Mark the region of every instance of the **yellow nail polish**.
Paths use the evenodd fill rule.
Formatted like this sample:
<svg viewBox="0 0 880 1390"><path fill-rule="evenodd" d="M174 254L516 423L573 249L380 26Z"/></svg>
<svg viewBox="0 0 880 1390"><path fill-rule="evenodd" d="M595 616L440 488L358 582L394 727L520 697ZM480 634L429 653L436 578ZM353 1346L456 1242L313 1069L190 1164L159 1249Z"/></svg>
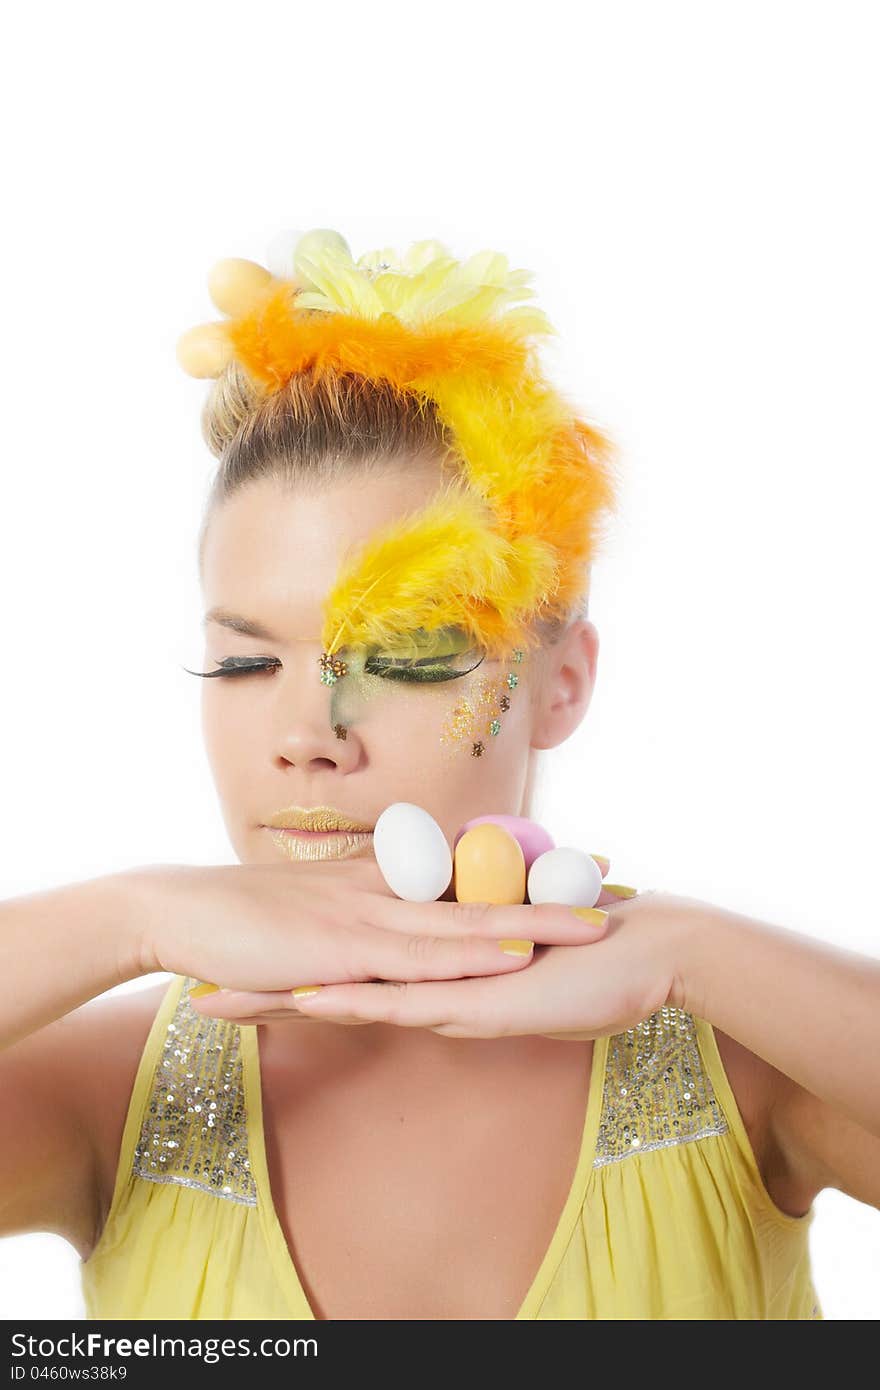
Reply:
<svg viewBox="0 0 880 1390"><path fill-rule="evenodd" d="M219 986L212 983L199 983L188 991L189 997L201 997L209 994L213 992L219 991Z"/></svg>
<svg viewBox="0 0 880 1390"><path fill-rule="evenodd" d="M606 873L610 865L610 858L604 855L595 853L591 853L590 857L592 857L604 870Z"/></svg>
<svg viewBox="0 0 880 1390"><path fill-rule="evenodd" d="M505 939L497 942L504 953L519 956L528 956L532 951L535 944L531 941L519 939Z"/></svg>
<svg viewBox="0 0 880 1390"><path fill-rule="evenodd" d="M294 988L291 992L295 998L304 997L317 993L321 986L302 986Z"/></svg>
<svg viewBox="0 0 880 1390"><path fill-rule="evenodd" d="M607 911L593 907L576 907L571 909L577 916L590 923L597 925L603 925L609 915Z"/></svg>
<svg viewBox="0 0 880 1390"><path fill-rule="evenodd" d="M638 891L636 888L622 884L610 884L606 882L602 884L603 890L611 893L620 898L628 899L636 896Z"/></svg>

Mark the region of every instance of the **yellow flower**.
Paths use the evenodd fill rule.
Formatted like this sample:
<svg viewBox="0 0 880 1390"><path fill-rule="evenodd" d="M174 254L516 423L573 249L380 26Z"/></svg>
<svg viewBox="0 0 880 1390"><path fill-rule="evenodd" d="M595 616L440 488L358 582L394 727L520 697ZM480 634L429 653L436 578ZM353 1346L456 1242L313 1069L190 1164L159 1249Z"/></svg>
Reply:
<svg viewBox="0 0 880 1390"><path fill-rule="evenodd" d="M546 315L534 306L508 307L535 295L529 270L510 270L506 255L486 249L459 263L442 242L432 239L413 243L403 257L390 246L366 252L355 261L344 239L335 231L316 229L301 237L293 252L293 277L302 288L296 299L296 309L342 312L376 320L386 313L409 325L441 322L448 326L480 323L494 314L504 314L504 322L526 334L551 334L555 332Z"/></svg>

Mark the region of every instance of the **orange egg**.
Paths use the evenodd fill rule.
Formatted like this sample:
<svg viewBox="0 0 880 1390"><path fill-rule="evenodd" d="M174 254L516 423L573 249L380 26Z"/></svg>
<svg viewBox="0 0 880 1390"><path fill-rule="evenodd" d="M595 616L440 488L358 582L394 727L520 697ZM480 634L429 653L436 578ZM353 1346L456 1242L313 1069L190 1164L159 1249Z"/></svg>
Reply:
<svg viewBox="0 0 880 1390"><path fill-rule="evenodd" d="M494 823L481 823L468 830L457 842L454 853L453 868L453 881L456 900L460 902L486 902L494 904L522 904L525 898L526 874L524 855L519 843L508 831Z"/></svg>

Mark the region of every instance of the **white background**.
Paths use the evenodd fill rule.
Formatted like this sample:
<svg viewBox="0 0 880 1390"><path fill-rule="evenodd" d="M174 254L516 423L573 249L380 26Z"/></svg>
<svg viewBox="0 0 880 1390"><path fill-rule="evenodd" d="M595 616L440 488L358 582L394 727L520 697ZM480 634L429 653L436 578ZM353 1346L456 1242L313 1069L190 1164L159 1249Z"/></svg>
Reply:
<svg viewBox="0 0 880 1390"><path fill-rule="evenodd" d="M200 440L197 417L206 389L176 366L175 340L193 324L216 318L205 277L222 256L260 259L280 228L335 227L355 252L437 236L462 257L491 246L534 272L538 299L560 331L546 358L557 379L621 444L626 493L595 572L591 614L602 634L598 686L584 725L549 758L538 813L558 839L611 855L613 879L703 898L877 957L878 484L877 13L873 4L792 2L463 4L306 7L212 3L18 6L7 21L0 87L5 144L2 484L0 531L2 726L0 898L152 862L233 862L200 740L199 683L180 669L200 660L196 533L214 461ZM880 1212L829 1189L819 1197L811 1239L816 1285L828 1319L875 1319L880 1311ZM82 1317L76 1253L57 1236L34 1234L0 1240L0 1316Z"/></svg>

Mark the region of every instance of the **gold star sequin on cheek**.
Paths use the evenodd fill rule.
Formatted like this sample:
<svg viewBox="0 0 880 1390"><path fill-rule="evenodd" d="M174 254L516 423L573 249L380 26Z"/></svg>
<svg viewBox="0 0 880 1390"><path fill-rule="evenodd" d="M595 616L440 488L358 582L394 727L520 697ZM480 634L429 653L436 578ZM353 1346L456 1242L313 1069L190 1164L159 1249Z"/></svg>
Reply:
<svg viewBox="0 0 880 1390"><path fill-rule="evenodd" d="M483 757L490 742L500 734L503 725L498 715L510 709L509 691L518 688L519 676L505 667L500 677L482 677L475 681L473 689L457 699L442 730L441 741L443 755L445 762L461 756L462 751L469 751L471 756L478 758ZM517 649L510 659L518 664L522 661L522 651Z"/></svg>

